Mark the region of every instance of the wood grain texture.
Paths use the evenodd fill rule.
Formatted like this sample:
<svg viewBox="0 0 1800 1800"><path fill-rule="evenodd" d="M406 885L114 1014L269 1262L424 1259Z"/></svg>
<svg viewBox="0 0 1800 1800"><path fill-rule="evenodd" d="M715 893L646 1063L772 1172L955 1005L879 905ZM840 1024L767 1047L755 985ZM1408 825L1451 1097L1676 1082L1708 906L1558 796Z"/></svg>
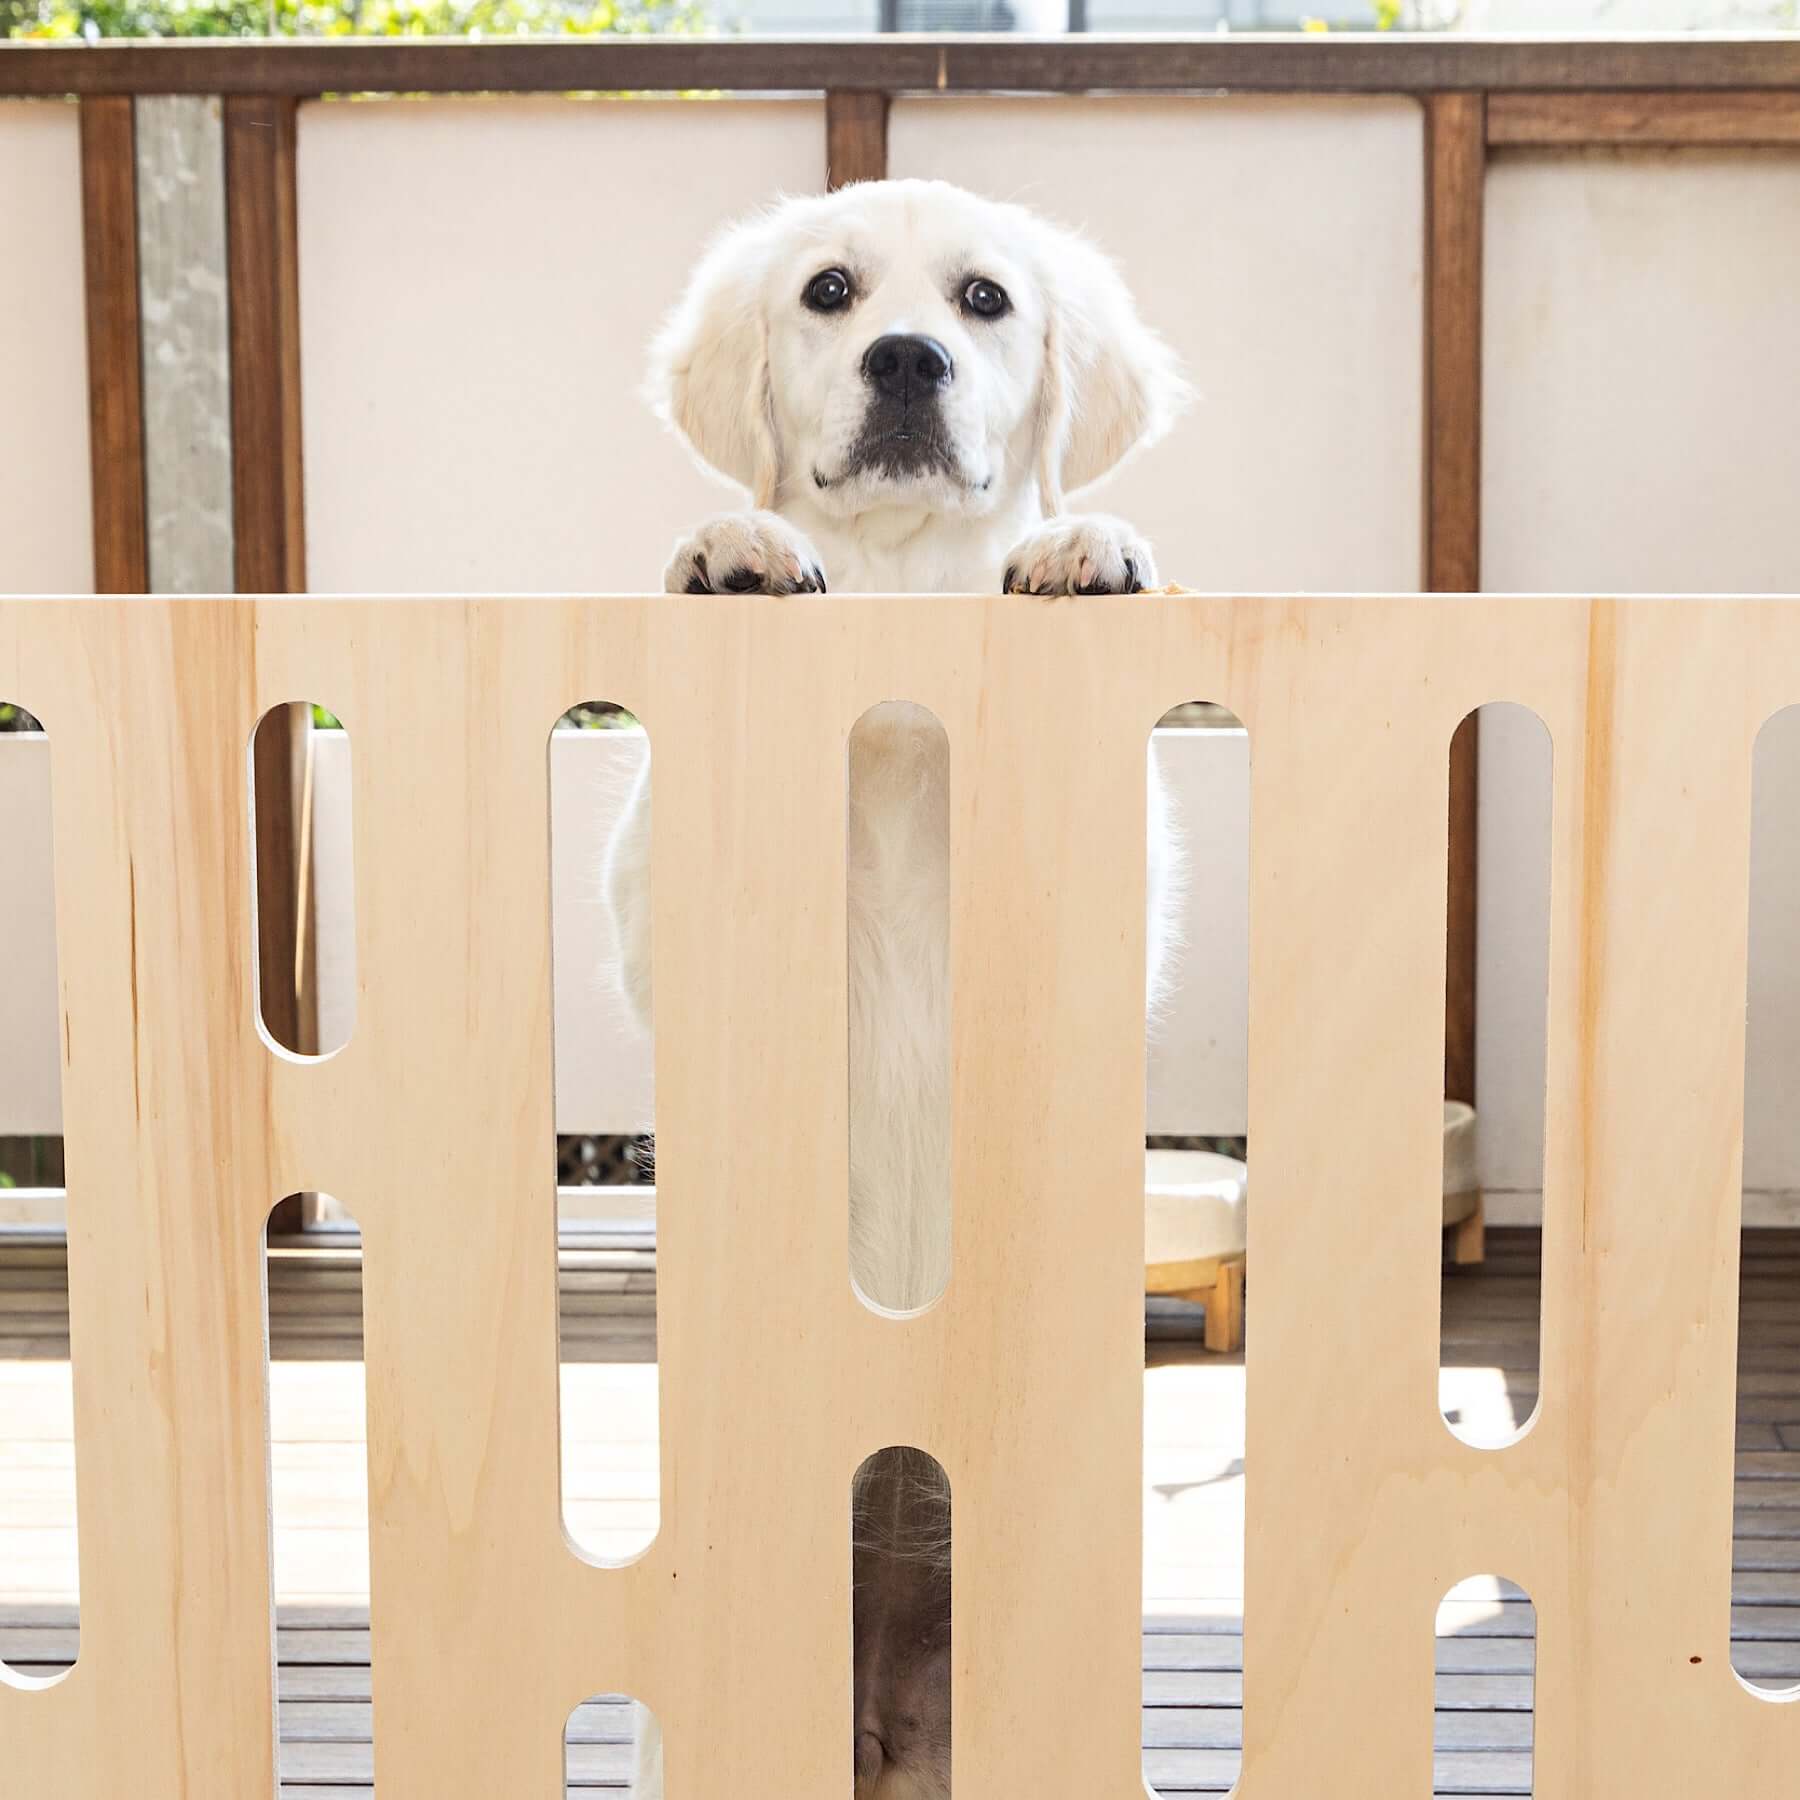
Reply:
<svg viewBox="0 0 1800 1800"><path fill-rule="evenodd" d="M1197 691L1233 709L1254 739L1250 1110L1256 1133L1244 1652L1246 1800L1431 1792L1434 1608L1470 1571L1498 1570L1537 1602L1539 1789L1604 1800L1715 1792L1772 1800L1790 1790L1800 1712L1748 1703L1730 1669L1734 1405L1751 751L1761 720L1795 697L1800 599L1465 598L691 598L0 602L0 682L53 731L84 1614L89 1653L61 1688L0 1695L0 1796L265 1793L274 1767L260 1239L270 1199L306 1187L336 1193L364 1227L376 1786L446 1800L556 1793L567 1714L590 1694L631 1691L656 1708L686 1794L838 1794L851 1603L843 1518L850 1471L881 1443L928 1447L956 1484L956 1785L967 1794L1140 1795L1144 739L1147 723ZM663 1528L639 1562L599 1569L572 1553L559 1519L554 1213L534 1180L551 1128L546 720L571 692L616 694L655 734ZM1501 1454L1458 1444L1438 1414L1447 739L1472 707L1500 696L1534 709L1556 740L1541 1403L1529 1433ZM933 708L951 740L955 1262L943 1302L902 1323L863 1309L847 1281L843 757L854 719L895 692ZM322 1065L273 1058L251 1026L244 741L261 711L296 692L337 694L356 725L360 1009L351 1043ZM484 719L480 757L444 754L444 715Z"/></svg>
<svg viewBox="0 0 1800 1800"><path fill-rule="evenodd" d="M302 872L306 862L300 787L294 775L311 725L302 705L278 704L257 727L252 744L259 1005L265 1027L282 1047L305 1055L316 1051L316 1008L309 1016L301 1006L305 990L299 956L304 920ZM292 1212L278 1222L278 1230L292 1229L299 1221Z"/></svg>
<svg viewBox="0 0 1800 1800"><path fill-rule="evenodd" d="M1446 964L1444 1097L1474 1104L1477 1091L1477 1011L1478 995L1480 715L1467 716L1453 735L1448 750L1449 782L1448 811L1449 846L1445 920Z"/></svg>
<svg viewBox="0 0 1800 1800"><path fill-rule="evenodd" d="M140 593L149 587L141 349L136 158L132 100L126 96L84 97L80 116L87 323L95 589L102 594Z"/></svg>
<svg viewBox="0 0 1800 1800"><path fill-rule="evenodd" d="M885 179L888 169L887 135L890 98L884 92L858 89L831 89L826 96L828 186L834 190L852 182Z"/></svg>
<svg viewBox="0 0 1800 1800"><path fill-rule="evenodd" d="M236 585L239 592L296 593L305 589L296 198L296 102L281 97L237 96L224 101L224 154L229 284L233 544ZM307 991L297 947L304 936L301 825L304 745L311 721L301 705L282 705L255 735L256 878L260 912L259 989L265 1024L278 1043L304 1053L317 1048L317 1013L302 1006ZM284 1202L277 1229L298 1228L299 1202Z"/></svg>
<svg viewBox="0 0 1800 1800"><path fill-rule="evenodd" d="M239 592L292 593L305 588L296 199L296 105L289 99L242 95L224 101L224 141L228 243L235 565Z"/></svg>
<svg viewBox="0 0 1800 1800"><path fill-rule="evenodd" d="M1800 144L1800 96L1781 91L1746 90L1711 92L1666 91L1641 93L1551 92L1496 93L1489 98L1486 127L1488 145L1501 147L1662 146L1776 147Z"/></svg>
<svg viewBox="0 0 1800 1800"><path fill-rule="evenodd" d="M324 93L650 91L815 92L840 88L903 92L1179 91L1425 93L1444 91L1800 90L1800 42L1787 35L1701 34L1588 40L1442 35L1232 33L1113 37L1088 33L1054 39L979 35L765 39L588 37L524 40L159 41L87 45L9 44L0 55L0 95L176 93L312 96Z"/></svg>
<svg viewBox="0 0 1800 1800"><path fill-rule="evenodd" d="M1484 97L1476 92L1433 95L1426 100L1425 434L1425 586L1433 592L1473 593L1479 589L1483 217L1485 172ZM1446 1097L1474 1102L1476 1045L1478 721L1470 720L1457 731L1450 750L1450 860L1448 886L1444 1080Z"/></svg>

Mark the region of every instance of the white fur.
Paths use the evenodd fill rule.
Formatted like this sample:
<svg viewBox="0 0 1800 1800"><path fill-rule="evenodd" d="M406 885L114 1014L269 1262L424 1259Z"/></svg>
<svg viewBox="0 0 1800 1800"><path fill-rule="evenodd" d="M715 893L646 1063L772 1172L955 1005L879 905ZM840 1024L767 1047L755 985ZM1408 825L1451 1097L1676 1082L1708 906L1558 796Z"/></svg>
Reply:
<svg viewBox="0 0 1800 1800"><path fill-rule="evenodd" d="M752 510L712 519L677 545L664 582L674 592L747 570L760 591L789 592L826 582L834 592L994 592L1003 586L1056 595L1156 582L1151 548L1124 522L1063 513L1063 492L1089 484L1164 430L1186 393L1171 353L1141 322L1116 267L1083 239L1024 210L931 181L858 185L828 196L788 200L729 231L709 249L654 347L649 392L660 413L708 466L749 491ZM852 1271L864 1296L895 1311L927 1305L944 1287L950 1270L947 742L924 709L896 701L871 709L851 737L848 868ZM877 336L923 332L946 347L955 365L939 409L950 467L907 477L854 465L870 393L861 357ZM651 1009L648 928L649 776L647 767L609 850L606 891L617 924L626 994L647 1026ZM1150 766L1148 1002L1154 1009L1166 972L1180 860L1167 805ZM808 281L831 267L852 271L857 300L845 313L820 316L801 304ZM976 275L1004 287L1012 309L997 321L970 316L958 299ZM637 1794L660 1795L661 1746L653 1728L641 1734Z"/></svg>

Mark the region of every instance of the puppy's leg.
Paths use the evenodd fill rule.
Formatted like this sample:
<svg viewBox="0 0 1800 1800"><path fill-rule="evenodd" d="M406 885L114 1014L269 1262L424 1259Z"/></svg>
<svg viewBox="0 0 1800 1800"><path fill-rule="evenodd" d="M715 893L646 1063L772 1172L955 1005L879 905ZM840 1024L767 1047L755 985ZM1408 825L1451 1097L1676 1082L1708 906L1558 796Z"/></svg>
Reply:
<svg viewBox="0 0 1800 1800"><path fill-rule="evenodd" d="M1180 947L1180 919L1187 888L1187 857L1173 802L1163 782L1153 743L1147 754L1147 885L1146 1006L1152 1032L1157 1030L1174 982Z"/></svg>
<svg viewBox="0 0 1800 1800"><path fill-rule="evenodd" d="M826 579L820 557L805 536L778 515L764 510L718 516L679 543L664 577L667 592L788 594L826 591Z"/></svg>
<svg viewBox="0 0 1800 1800"><path fill-rule="evenodd" d="M649 865L651 816L651 764L646 757L607 848L603 880L604 900L612 919L618 956L618 982L637 1024L647 1032L652 1022L651 986Z"/></svg>
<svg viewBox="0 0 1800 1800"><path fill-rule="evenodd" d="M1158 575L1150 544L1127 522L1105 515L1068 515L1048 520L1014 549L1007 558L1002 585L1005 592L1021 592L1048 597L1075 594L1133 593L1157 585Z"/></svg>

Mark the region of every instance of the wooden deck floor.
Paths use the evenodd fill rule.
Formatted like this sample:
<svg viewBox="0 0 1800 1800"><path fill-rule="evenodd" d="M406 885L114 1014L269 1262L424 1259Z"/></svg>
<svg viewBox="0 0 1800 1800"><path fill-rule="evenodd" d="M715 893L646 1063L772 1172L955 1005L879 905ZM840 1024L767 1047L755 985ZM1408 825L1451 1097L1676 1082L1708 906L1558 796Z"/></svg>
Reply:
<svg viewBox="0 0 1800 1800"><path fill-rule="evenodd" d="M283 1800L366 1800L371 1779L366 1528L358 1277L353 1256L275 1255L270 1274ZM1244 1368L1161 1336L1170 1324L1159 1316L1146 1368L1144 1719L1147 1776L1162 1793L1222 1793L1237 1776L1241 1735ZM0 1244L0 1660L34 1674L67 1666L77 1647L65 1277L58 1251ZM1741 1378L1734 1622L1739 1672L1772 1686L1800 1682L1800 1233L1751 1237ZM653 1263L645 1252L586 1249L564 1257L564 1420L570 1529L600 1555L629 1554L654 1529L656 1481ZM1529 1795L1534 1622L1527 1599L1490 1579L1459 1588L1440 1618L1436 1789L1441 1796ZM1525 1421L1536 1399L1536 1237L1496 1232L1486 1269L1446 1280L1444 1401L1466 1429L1493 1438ZM571 1793L623 1786L629 1767L629 1714L620 1702L597 1700L571 1720L568 1762Z"/></svg>

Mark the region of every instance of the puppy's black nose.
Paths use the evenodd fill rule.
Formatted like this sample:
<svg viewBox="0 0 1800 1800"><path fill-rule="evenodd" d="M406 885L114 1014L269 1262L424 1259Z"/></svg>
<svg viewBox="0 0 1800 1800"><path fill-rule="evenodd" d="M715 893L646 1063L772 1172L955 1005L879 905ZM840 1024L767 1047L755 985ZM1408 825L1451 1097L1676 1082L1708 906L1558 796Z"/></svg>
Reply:
<svg viewBox="0 0 1800 1800"><path fill-rule="evenodd" d="M954 368L949 351L938 341L927 336L911 334L887 334L874 341L865 352L863 374L881 393L903 401L913 397L928 398L946 385L953 378Z"/></svg>

